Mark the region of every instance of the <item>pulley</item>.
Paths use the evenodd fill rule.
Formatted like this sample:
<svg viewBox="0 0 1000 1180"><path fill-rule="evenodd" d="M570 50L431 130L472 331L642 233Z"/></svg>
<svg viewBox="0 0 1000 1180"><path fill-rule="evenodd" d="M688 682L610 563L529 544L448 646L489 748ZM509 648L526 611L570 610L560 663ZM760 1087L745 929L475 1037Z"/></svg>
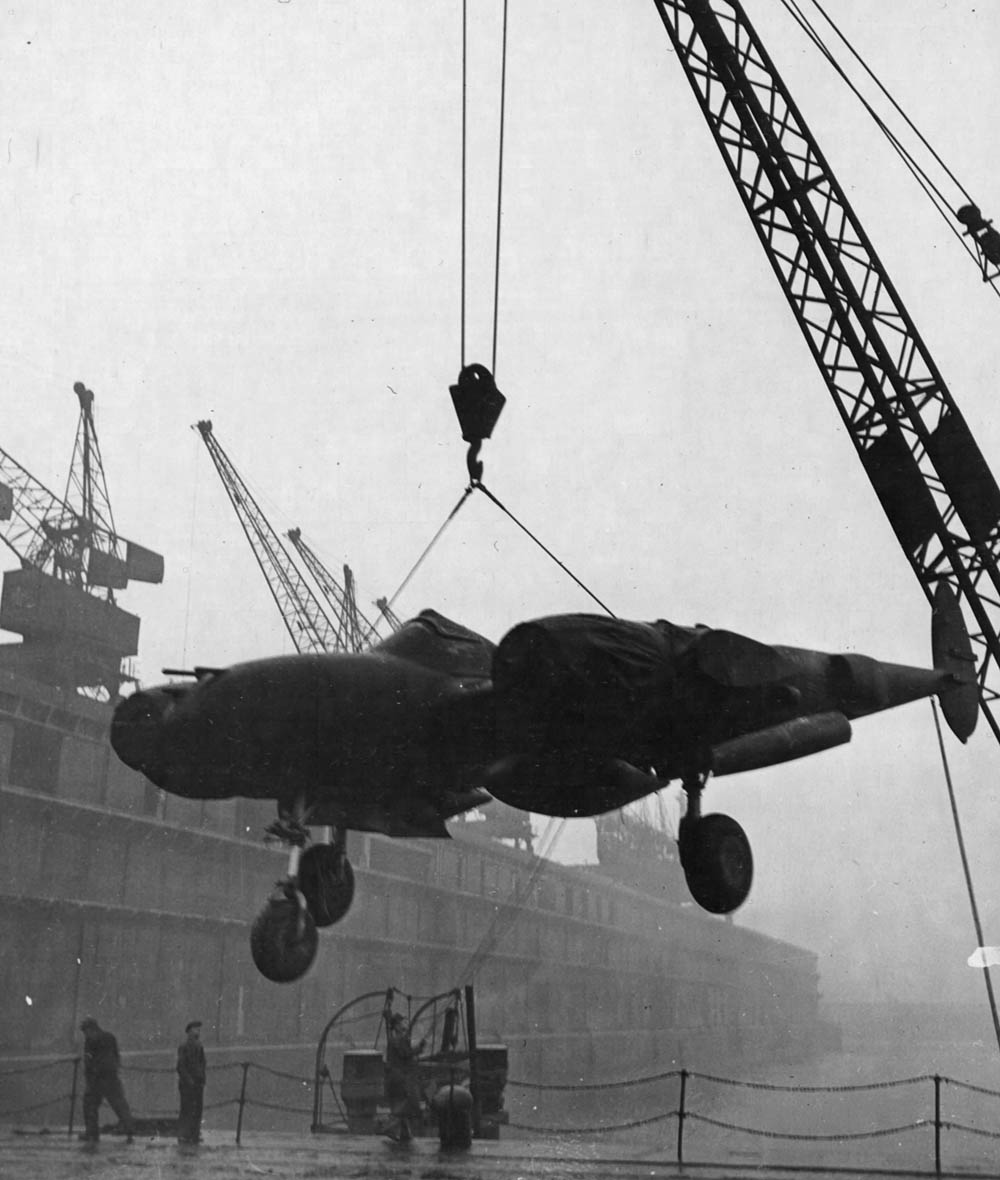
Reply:
<svg viewBox="0 0 1000 1180"><path fill-rule="evenodd" d="M504 395L497 389L493 376L485 366L473 363L464 367L458 377L457 384L450 386L450 392L459 421L463 439L471 444L467 456L467 462L470 478L474 483L481 479L484 464L477 458L483 440L489 438L506 401Z"/></svg>

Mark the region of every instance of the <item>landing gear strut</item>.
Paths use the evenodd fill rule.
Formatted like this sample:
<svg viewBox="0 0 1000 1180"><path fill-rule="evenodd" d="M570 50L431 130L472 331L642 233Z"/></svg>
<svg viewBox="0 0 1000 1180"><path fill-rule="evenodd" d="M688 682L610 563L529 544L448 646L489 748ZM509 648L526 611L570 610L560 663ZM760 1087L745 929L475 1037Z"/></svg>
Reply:
<svg viewBox="0 0 1000 1180"><path fill-rule="evenodd" d="M251 953L258 970L272 982L292 982L304 975L314 960L318 947L318 927L328 926L341 919L349 910L354 894L354 873L345 853L346 832L337 830L331 842L307 845L310 837L298 807L294 813L280 808L278 820L267 828L267 835L290 846L288 875L280 881L254 922L251 931Z"/></svg>
<svg viewBox="0 0 1000 1180"><path fill-rule="evenodd" d="M753 859L749 842L741 826L729 816L718 813L701 816L700 797L707 777L699 775L686 778L682 783L688 799L687 810L680 823L678 840L681 863L690 892L697 903L711 913L726 914L737 909L749 895L753 874Z"/></svg>

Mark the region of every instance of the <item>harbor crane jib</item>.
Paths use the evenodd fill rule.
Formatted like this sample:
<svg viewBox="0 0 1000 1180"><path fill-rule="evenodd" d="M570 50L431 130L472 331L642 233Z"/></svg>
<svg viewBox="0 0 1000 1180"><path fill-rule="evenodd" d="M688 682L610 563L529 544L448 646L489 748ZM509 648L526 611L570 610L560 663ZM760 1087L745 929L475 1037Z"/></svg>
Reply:
<svg viewBox="0 0 1000 1180"><path fill-rule="evenodd" d="M1000 691L1000 489L944 379L848 199L748 17L741 0L653 0L656 9L726 167L875 492L928 602L933 603L939 585L946 584L958 599L969 626L976 661L982 713L999 741L1000 721L993 713ZM991 225L973 205L956 212L985 260L999 251Z"/></svg>
<svg viewBox="0 0 1000 1180"><path fill-rule="evenodd" d="M211 420L201 420L196 427L204 442L274 599L296 650L301 653L343 650L342 627L333 620L297 567L232 461L216 437Z"/></svg>
<svg viewBox="0 0 1000 1180"><path fill-rule="evenodd" d="M0 450L0 538L17 556L22 568L5 573L0 608L0 628L22 635L22 643L0 646L0 663L61 687L115 697L127 677L122 661L138 653L139 618L117 606L114 593L132 582L161 583L165 572L162 556L120 536L114 524L93 413L94 395L81 381L73 386L81 409L65 495L61 499L4 450Z"/></svg>

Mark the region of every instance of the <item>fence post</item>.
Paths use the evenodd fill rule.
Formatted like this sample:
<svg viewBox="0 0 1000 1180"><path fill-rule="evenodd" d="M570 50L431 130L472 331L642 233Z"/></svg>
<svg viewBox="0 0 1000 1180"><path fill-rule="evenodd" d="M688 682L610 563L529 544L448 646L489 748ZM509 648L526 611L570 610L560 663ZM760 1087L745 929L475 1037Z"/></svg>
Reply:
<svg viewBox="0 0 1000 1180"><path fill-rule="evenodd" d="M244 1108L246 1099L247 1077L251 1062L241 1062L242 1073L241 1090L239 1102L238 1118L236 1132L236 1144L240 1146Z"/></svg>
<svg viewBox="0 0 1000 1180"><path fill-rule="evenodd" d="M941 1076L934 1074L935 1106L934 1124L935 1128L935 1169L936 1175L941 1176Z"/></svg>
<svg viewBox="0 0 1000 1180"><path fill-rule="evenodd" d="M75 1108L78 1080L78 1074L80 1061L80 1057L73 1057L73 1073L71 1089L69 1118L67 1136L72 1138L74 1127Z"/></svg>
<svg viewBox="0 0 1000 1180"><path fill-rule="evenodd" d="M680 1089L678 1115L677 1158L678 1165L683 1165L683 1133L685 1114L686 1085L688 1074L686 1069L680 1070Z"/></svg>

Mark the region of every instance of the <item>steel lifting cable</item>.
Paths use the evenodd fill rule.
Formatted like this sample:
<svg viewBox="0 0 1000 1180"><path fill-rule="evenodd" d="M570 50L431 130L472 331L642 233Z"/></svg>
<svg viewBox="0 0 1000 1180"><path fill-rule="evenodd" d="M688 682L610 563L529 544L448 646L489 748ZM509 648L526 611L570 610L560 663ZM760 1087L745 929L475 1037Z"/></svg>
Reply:
<svg viewBox="0 0 1000 1180"><path fill-rule="evenodd" d="M464 490L461 497L427 545L387 603L387 607L391 608L443 534L448 526L456 516L474 490L479 490L515 524L575 583L598 605L612 618L617 618L614 612L558 557L480 481L474 480Z"/></svg>
<svg viewBox="0 0 1000 1180"><path fill-rule="evenodd" d="M463 0L462 11L462 70L461 163L461 258L460 297L460 369L465 369L466 343L466 329L467 209L467 86L468 60L467 33L468 22L467 0Z"/></svg>
<svg viewBox="0 0 1000 1180"><path fill-rule="evenodd" d="M856 97L904 163L961 246L978 265L978 255L963 233L956 229L953 220L957 212L945 196L851 80L808 18L800 8L797 0L780 0L783 6ZM817 0L812 0L813 4L865 71L970 205L973 201L966 188L958 179L834 21ZM999 296L1000 291L994 279L988 279L989 284Z"/></svg>
<svg viewBox="0 0 1000 1180"><path fill-rule="evenodd" d="M591 598L612 618L617 618L614 612L592 591L532 532L480 481L476 481L470 486L479 490L502 511Z"/></svg>
<svg viewBox="0 0 1000 1180"><path fill-rule="evenodd" d="M983 932L957 806L957 802L943 738L936 700L932 696L931 703L958 846L979 948L985 946ZM985 964L983 968L987 993L998 1049L1000 1049L1000 1021L989 966Z"/></svg>
<svg viewBox="0 0 1000 1180"><path fill-rule="evenodd" d="M521 907L534 890L540 876L550 865L549 856L558 841L567 822L565 818L551 817L539 842L539 848L527 880L523 886L516 882L506 901L497 905L493 918L459 976L460 982L471 982L521 912Z"/></svg>
<svg viewBox="0 0 1000 1180"><path fill-rule="evenodd" d="M501 80L497 194L494 293L493 335L492 356L492 373L496 377L500 266L502 206L506 88L507 56L508 0L504 0L501 61Z"/></svg>
<svg viewBox="0 0 1000 1180"><path fill-rule="evenodd" d="M420 555L397 589L388 601L384 613L391 609L396 600L406 587L432 549L437 543L446 529L466 502L473 489L471 485L466 488L461 497Z"/></svg>
<svg viewBox="0 0 1000 1180"><path fill-rule="evenodd" d="M460 368L466 368L468 190L468 0L463 0L462 11L461 189ZM494 262L492 356L491 369L495 376L497 358L503 179L506 108L507 57L508 37L508 0L504 0L503 6L497 187L495 247Z"/></svg>

